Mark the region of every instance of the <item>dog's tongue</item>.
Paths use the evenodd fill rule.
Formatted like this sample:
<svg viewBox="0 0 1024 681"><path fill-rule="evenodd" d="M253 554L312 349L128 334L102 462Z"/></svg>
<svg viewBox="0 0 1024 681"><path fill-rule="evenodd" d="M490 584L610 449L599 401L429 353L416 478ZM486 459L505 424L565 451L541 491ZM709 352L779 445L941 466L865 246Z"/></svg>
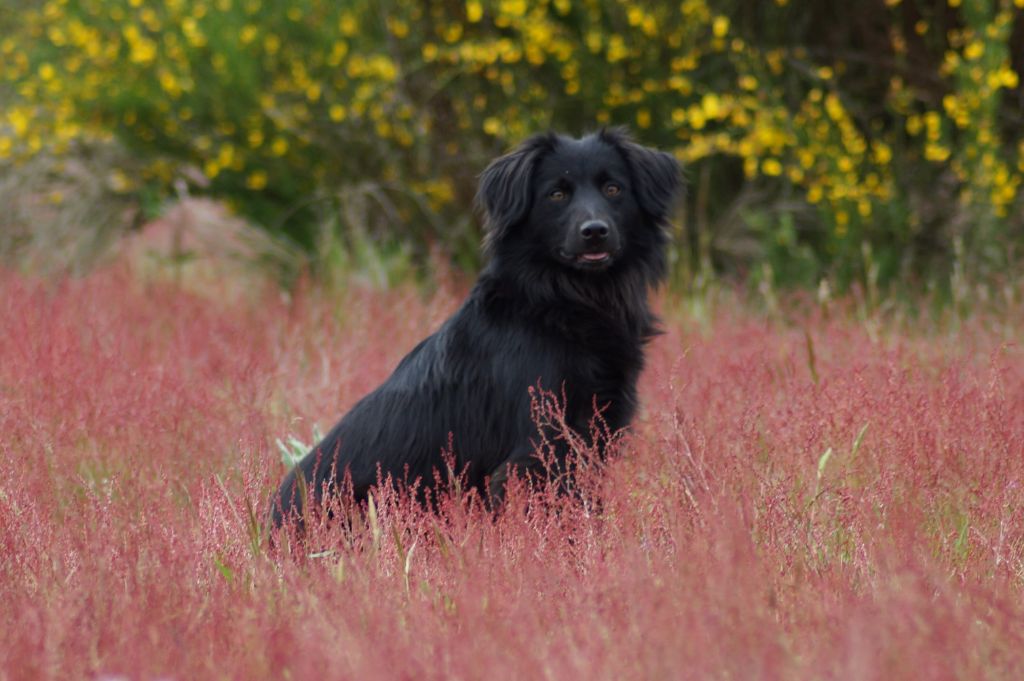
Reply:
<svg viewBox="0 0 1024 681"><path fill-rule="evenodd" d="M584 260L598 262L606 259L609 257L607 253L603 252L597 253L585 253L580 256Z"/></svg>

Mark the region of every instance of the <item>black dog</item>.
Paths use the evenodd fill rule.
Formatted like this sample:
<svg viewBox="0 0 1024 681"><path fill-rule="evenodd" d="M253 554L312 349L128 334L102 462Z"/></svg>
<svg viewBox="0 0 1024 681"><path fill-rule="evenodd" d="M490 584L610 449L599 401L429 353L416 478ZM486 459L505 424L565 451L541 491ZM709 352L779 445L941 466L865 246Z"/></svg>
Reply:
<svg viewBox="0 0 1024 681"><path fill-rule="evenodd" d="M381 476L430 486L445 467L444 452L450 444L456 467L473 487L499 501L509 474L537 471L541 463L534 454L539 427L531 417L530 387L538 385L565 395L564 416L571 428L585 434L597 407L611 432L629 425L637 406L636 383L644 362L644 345L658 330L646 296L665 275L665 228L674 199L681 187L679 164L671 155L640 146L620 130L606 130L578 139L548 133L530 138L512 152L492 162L482 175L477 199L486 216L486 246L492 258L461 308L434 333L416 346L381 386L361 400L286 477L273 501L274 525L339 487L349 478L356 499L363 499ZM569 450L563 439L555 454L556 465L564 464Z"/></svg>

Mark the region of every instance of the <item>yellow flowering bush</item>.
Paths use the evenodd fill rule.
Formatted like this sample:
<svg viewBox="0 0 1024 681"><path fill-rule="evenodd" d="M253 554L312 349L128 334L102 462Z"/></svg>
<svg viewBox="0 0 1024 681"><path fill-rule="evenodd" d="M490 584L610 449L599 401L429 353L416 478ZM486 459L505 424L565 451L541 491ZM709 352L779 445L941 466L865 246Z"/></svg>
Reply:
<svg viewBox="0 0 1024 681"><path fill-rule="evenodd" d="M830 273L844 283L865 276L869 264L884 278L951 261L954 250L991 269L1009 262L1005 238L1022 245L1024 154L1021 71L1024 66L1024 0L885 0L841 6L816 0L638 2L634 0L480 0L397 3L320 0L48 0L26 4L0 0L9 5L14 27L0 41L0 165L41 154L64 154L115 137L134 152L145 167L141 173L112 173L109 182L116 191L168 190L175 181L223 198L268 228L311 246L316 229L324 224L424 246L438 241L457 253L475 253L477 233L468 215L477 175L489 158L530 133L550 127L575 133L609 124L628 124L646 142L672 150L687 164L691 190L678 243L682 265L750 269L768 263L777 276L810 282ZM347 204L363 205L356 220Z"/></svg>

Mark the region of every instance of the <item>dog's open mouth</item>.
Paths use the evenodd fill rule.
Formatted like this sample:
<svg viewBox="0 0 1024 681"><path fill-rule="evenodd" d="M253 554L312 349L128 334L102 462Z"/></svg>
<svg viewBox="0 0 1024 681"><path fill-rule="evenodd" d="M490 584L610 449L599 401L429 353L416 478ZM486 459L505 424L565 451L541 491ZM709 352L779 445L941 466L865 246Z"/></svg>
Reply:
<svg viewBox="0 0 1024 681"><path fill-rule="evenodd" d="M560 252L561 257L566 261L583 267L604 266L610 264L613 259L613 253L606 251L599 251L578 253L574 253L563 249Z"/></svg>

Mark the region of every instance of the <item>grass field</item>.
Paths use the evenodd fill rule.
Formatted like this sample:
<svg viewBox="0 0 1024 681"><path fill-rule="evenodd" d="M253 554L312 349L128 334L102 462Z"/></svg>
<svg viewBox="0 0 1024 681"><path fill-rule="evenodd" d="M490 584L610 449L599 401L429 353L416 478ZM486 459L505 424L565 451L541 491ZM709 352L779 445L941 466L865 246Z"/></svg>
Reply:
<svg viewBox="0 0 1024 681"><path fill-rule="evenodd" d="M325 428L387 374L401 356L454 309L465 289L453 283L426 297L412 289L379 293L354 287L333 297L311 289L286 298L272 288L231 292L212 283L188 289L113 267L58 284L0 273L0 679L945 679L1024 679L1024 357L1022 308L940 325L856 314L854 306L791 305L767 318L723 301L698 316L680 299L660 300L667 332L653 343L642 386L643 414L621 452L583 491L601 500L600 513L573 502L513 492L509 511L493 521L473 500L451 495L436 515L419 512L393 494L379 494L372 512L314 533L306 550L287 544L271 552L254 527L284 469L274 440L293 434L308 441L314 422Z"/></svg>

